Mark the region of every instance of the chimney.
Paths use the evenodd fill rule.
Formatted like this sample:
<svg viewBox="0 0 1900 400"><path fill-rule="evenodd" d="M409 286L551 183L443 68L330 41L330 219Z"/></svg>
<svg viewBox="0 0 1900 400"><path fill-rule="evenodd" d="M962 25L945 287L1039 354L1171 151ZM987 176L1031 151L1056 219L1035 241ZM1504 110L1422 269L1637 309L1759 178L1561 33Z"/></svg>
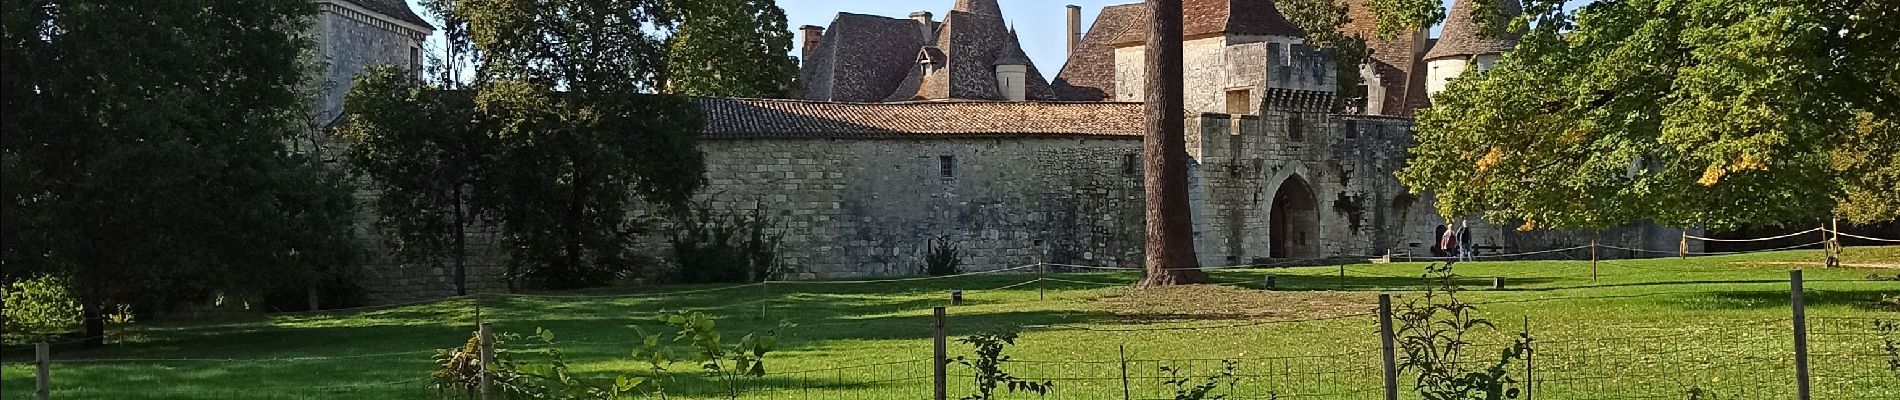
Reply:
<svg viewBox="0 0 1900 400"><path fill-rule="evenodd" d="M821 42L822 36L825 28L813 25L804 25L799 28L803 37L803 43L801 47L801 63L809 62Z"/></svg>
<svg viewBox="0 0 1900 400"><path fill-rule="evenodd" d="M928 43L934 40L935 34L932 28L933 22L933 14L926 11L917 11L909 14L910 19L917 22L924 41Z"/></svg>
<svg viewBox="0 0 1900 400"><path fill-rule="evenodd" d="M1082 36L1081 27L1080 7L1072 4L1066 6L1067 30L1067 57L1073 59L1075 51L1079 45Z"/></svg>

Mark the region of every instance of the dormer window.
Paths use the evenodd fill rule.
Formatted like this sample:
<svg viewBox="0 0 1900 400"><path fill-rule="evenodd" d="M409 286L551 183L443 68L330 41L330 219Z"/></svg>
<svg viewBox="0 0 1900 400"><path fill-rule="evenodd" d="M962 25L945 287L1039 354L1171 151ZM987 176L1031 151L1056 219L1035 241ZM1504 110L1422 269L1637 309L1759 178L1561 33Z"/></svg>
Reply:
<svg viewBox="0 0 1900 400"><path fill-rule="evenodd" d="M929 75L933 74L943 67L944 55L940 49L926 46L922 48L919 53L916 60L924 75Z"/></svg>

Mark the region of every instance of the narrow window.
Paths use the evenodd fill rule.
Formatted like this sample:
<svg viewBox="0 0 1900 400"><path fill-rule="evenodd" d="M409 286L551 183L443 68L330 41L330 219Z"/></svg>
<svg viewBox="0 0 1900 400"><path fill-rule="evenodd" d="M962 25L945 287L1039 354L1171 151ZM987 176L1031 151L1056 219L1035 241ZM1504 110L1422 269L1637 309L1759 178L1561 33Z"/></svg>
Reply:
<svg viewBox="0 0 1900 400"><path fill-rule="evenodd" d="M1138 155L1134 154L1125 154L1123 158L1122 173L1126 176L1132 176L1138 174L1140 168Z"/></svg>
<svg viewBox="0 0 1900 400"><path fill-rule="evenodd" d="M413 46L410 48L409 63L412 73L419 79L423 76L422 59L419 47Z"/></svg>
<svg viewBox="0 0 1900 400"><path fill-rule="evenodd" d="M1295 140L1303 140L1303 122L1299 115L1291 114L1287 117L1286 126L1290 139Z"/></svg>
<svg viewBox="0 0 1900 400"><path fill-rule="evenodd" d="M949 155L939 156L939 162L940 176L943 178L951 178L955 177L955 160L954 156Z"/></svg>

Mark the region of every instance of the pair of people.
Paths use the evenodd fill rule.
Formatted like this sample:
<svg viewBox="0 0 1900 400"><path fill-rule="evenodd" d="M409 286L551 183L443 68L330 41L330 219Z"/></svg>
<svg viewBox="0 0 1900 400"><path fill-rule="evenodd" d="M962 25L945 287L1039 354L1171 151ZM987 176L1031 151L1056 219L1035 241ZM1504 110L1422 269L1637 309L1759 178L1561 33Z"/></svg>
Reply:
<svg viewBox="0 0 1900 400"><path fill-rule="evenodd" d="M1454 257L1458 261L1469 261L1474 257L1470 241L1470 231L1468 221L1460 221L1457 229L1444 229L1440 234L1438 249L1443 253L1437 256L1444 257Z"/></svg>

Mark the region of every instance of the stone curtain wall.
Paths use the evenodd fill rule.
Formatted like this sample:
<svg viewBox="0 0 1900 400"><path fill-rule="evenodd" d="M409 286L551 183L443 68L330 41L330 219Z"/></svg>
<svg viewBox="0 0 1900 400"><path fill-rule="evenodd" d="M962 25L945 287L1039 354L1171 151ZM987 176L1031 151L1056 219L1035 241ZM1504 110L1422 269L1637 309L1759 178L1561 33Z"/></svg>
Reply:
<svg viewBox="0 0 1900 400"><path fill-rule="evenodd" d="M1142 233L1140 175L1123 170L1126 158L1139 153L1139 137L1085 138L1002 138L754 139L708 139L700 143L706 154L708 184L701 198L716 209L747 211L762 208L775 215L785 234L780 253L792 279L837 278L918 274L922 270L925 251L931 240L941 236L959 245L965 271L991 270L1029 264L1038 261L1116 265L1139 265ZM953 157L952 177L944 177L941 163L944 156Z"/></svg>
<svg viewBox="0 0 1900 400"><path fill-rule="evenodd" d="M335 3L320 3L320 11L313 26L319 60L322 65L322 75L314 80L317 97L313 118L318 127L329 123L341 114L345 95L353 84L353 79L372 66L387 64L406 68L410 66L411 49L421 47L421 33Z"/></svg>

